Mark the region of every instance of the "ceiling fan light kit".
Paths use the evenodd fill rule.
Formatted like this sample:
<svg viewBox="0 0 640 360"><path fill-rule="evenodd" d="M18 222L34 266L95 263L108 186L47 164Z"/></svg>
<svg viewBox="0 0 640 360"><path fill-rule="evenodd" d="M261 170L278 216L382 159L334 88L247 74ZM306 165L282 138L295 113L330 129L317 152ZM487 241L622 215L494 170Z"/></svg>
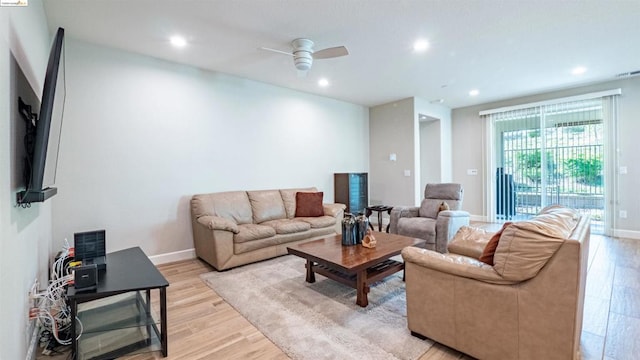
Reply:
<svg viewBox="0 0 640 360"><path fill-rule="evenodd" d="M303 71L307 71L311 68L313 61L313 48L314 42L308 39L301 38L293 40L291 44L294 50L293 52L294 62L296 69Z"/></svg>
<svg viewBox="0 0 640 360"><path fill-rule="evenodd" d="M343 46L328 48L314 52L313 48L314 44L312 40L304 38L297 38L291 42L292 52L289 53L279 50L262 47L260 49L282 54L293 56L294 64L300 75L300 72L305 72L311 69L313 63L313 59L324 59L344 56L349 54L347 49Z"/></svg>

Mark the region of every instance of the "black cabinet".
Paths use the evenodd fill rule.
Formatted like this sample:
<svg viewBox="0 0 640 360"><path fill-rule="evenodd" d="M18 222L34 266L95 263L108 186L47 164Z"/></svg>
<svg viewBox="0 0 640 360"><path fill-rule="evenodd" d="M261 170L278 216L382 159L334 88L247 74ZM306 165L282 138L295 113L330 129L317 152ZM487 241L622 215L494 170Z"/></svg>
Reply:
<svg viewBox="0 0 640 360"><path fill-rule="evenodd" d="M334 202L345 204L346 208L345 212L352 213L363 213L368 205L368 173L334 173Z"/></svg>

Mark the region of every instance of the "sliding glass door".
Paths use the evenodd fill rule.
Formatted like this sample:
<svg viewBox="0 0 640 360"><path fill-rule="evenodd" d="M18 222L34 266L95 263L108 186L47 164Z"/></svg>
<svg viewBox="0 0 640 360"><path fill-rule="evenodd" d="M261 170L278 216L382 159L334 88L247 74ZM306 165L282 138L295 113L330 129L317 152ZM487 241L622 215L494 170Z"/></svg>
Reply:
<svg viewBox="0 0 640 360"><path fill-rule="evenodd" d="M602 233L607 215L605 198L607 182L606 169L608 134L607 123L612 121L609 117L609 98L601 98L542 105L521 109L492 113L486 118L490 123L490 152L491 192L490 220L517 220L529 218L539 212L543 207L553 204L560 204L591 215L593 232Z"/></svg>

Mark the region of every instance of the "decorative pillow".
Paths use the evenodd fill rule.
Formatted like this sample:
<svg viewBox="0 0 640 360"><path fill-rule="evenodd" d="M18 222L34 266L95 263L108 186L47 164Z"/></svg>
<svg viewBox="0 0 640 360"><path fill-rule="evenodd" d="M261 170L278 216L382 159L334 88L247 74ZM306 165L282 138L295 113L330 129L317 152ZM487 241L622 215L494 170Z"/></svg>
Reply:
<svg viewBox="0 0 640 360"><path fill-rule="evenodd" d="M323 192L296 192L296 208L295 217L316 217L323 216L324 212L322 203L323 197Z"/></svg>
<svg viewBox="0 0 640 360"><path fill-rule="evenodd" d="M481 261L489 265L494 266L494 255L499 242L500 237L502 233L508 226L512 224L512 222L505 222L500 230L493 235L485 247L482 254L478 260Z"/></svg>
<svg viewBox="0 0 640 360"><path fill-rule="evenodd" d="M446 211L450 210L450 208L447 202L443 201L442 202L439 207L439 212L442 211Z"/></svg>

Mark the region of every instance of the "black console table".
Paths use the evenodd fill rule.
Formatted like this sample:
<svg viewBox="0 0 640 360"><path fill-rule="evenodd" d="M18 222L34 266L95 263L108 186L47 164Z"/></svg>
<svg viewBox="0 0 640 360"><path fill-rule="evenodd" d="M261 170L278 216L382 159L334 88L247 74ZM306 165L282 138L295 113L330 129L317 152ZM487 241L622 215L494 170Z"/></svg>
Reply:
<svg viewBox="0 0 640 360"><path fill-rule="evenodd" d="M78 321L72 321L72 332L73 336L72 345L74 359L113 359L129 353L148 351L161 351L165 358L167 354L167 335L166 290L168 282L139 247L137 247L106 254L106 271L99 271L97 289L85 292L76 292L75 287L69 287L67 294L74 320L77 316L81 323L82 329L77 326ZM151 308L151 290L159 290L160 309L159 322Z"/></svg>

